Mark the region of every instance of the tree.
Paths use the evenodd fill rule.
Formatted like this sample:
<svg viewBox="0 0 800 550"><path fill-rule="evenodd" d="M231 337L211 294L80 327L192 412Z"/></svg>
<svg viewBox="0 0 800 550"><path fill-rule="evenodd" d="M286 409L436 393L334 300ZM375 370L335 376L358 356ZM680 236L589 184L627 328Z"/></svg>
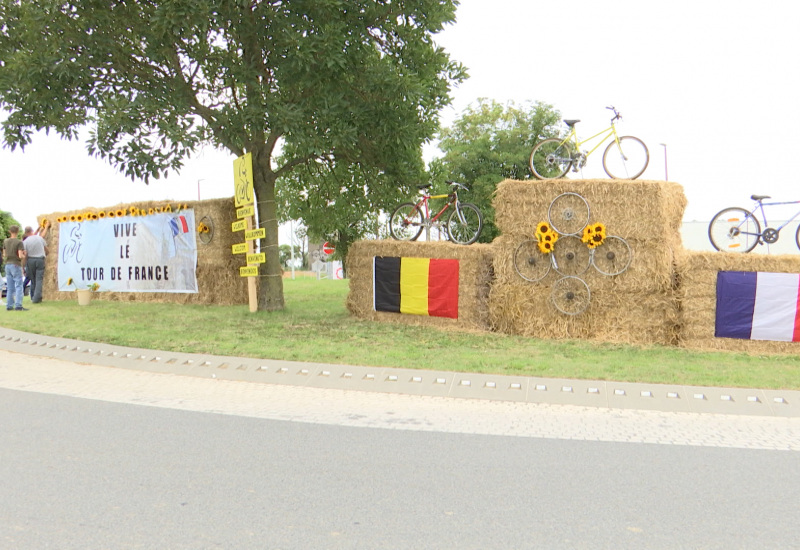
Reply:
<svg viewBox="0 0 800 550"><path fill-rule="evenodd" d="M527 103L518 108L512 101L505 106L493 100L480 99L476 105L469 106L450 127L442 129L439 134L439 148L444 154L430 163L431 178L440 186L443 181L450 180L466 183L470 189L470 193L459 194L459 198L475 203L484 215L485 223L480 241L489 242L499 234L494 222L493 195L498 183L506 179L526 180L531 177L528 162L533 147L541 138L558 135L561 114L550 105L539 102Z"/></svg>
<svg viewBox="0 0 800 550"><path fill-rule="evenodd" d="M307 228L307 233L321 240L330 242L336 248L335 257L344 260L351 244L367 235L376 234L379 223L378 212L392 210L403 198L408 197L408 190L412 184L425 180L424 171L421 162L415 169L416 176L401 182L394 182L391 178L377 170L368 170L361 165L331 162L318 162L296 171L282 180L278 192L278 203L287 219L300 219Z"/></svg>
<svg viewBox="0 0 800 550"><path fill-rule="evenodd" d="M259 217L267 233L261 245L268 262L259 266L259 310L284 308L278 248L278 214L275 199L276 181L301 166L324 159L380 171L387 185L398 186L418 170L422 143L436 132L438 111L449 102L450 86L464 77L463 69L432 42L432 35L454 20L456 0L176 0L0 0L0 106L9 113L2 126L4 144L12 148L28 145L36 129L51 129L72 140L86 124L90 127L87 149L134 179L158 178L180 168L184 159L205 142L240 156L246 152L253 154L253 174Z"/></svg>

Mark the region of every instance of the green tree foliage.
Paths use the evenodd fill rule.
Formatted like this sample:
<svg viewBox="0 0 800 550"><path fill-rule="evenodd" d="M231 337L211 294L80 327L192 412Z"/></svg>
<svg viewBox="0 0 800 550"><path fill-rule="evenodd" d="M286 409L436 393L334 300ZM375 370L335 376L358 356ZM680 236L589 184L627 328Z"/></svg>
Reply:
<svg viewBox="0 0 800 550"><path fill-rule="evenodd" d="M418 172L410 172L411 179L397 181L375 169L369 170L358 164L319 162L297 170L282 180L278 193L279 207L288 219L301 219L307 229L307 233L315 239L331 243L336 249L335 258L345 260L350 244L369 235L375 235L379 222L377 212L390 211L405 197L409 196L409 187L425 178L420 166Z"/></svg>
<svg viewBox="0 0 800 550"><path fill-rule="evenodd" d="M15 219L11 213L6 211L0 210L0 243L4 240L9 237L8 228L13 225L17 225L22 229L21 224Z"/></svg>
<svg viewBox="0 0 800 550"><path fill-rule="evenodd" d="M452 180L467 184L471 192L458 195L464 200L475 203L484 214L485 224L480 241L489 242L497 236L492 200L497 184L506 179L526 180L531 177L528 162L533 147L541 138L558 135L561 114L550 105L539 102L527 103L519 107L512 102L504 106L496 101L482 99L475 105L469 106L450 127L442 129L439 134L439 148L445 154L431 162L430 175L440 188L443 181Z"/></svg>
<svg viewBox="0 0 800 550"><path fill-rule="evenodd" d="M0 106L9 113L2 125L4 144L12 148L28 145L35 130L50 129L74 139L82 127L89 125L88 152L103 158L132 178L157 178L181 167L184 159L205 142L239 155L251 152L259 218L268 235L261 244L268 260L260 268L258 308L265 311L284 308L278 248L278 215L275 199L276 181L300 166L322 160L359 165L382 174L387 185L399 186L421 171L421 144L436 132L438 111L449 102L450 85L463 78L463 69L433 43L432 35L454 20L456 0L10 0L0 0Z"/></svg>

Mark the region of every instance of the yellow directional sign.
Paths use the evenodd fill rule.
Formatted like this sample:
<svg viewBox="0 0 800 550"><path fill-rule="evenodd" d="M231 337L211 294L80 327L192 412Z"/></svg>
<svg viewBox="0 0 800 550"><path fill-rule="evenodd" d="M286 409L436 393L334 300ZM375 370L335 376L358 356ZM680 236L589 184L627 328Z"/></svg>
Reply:
<svg viewBox="0 0 800 550"><path fill-rule="evenodd" d="M233 232L242 231L246 229L247 225L246 220L239 220L237 221L232 223L231 227Z"/></svg>
<svg viewBox="0 0 800 550"><path fill-rule="evenodd" d="M232 245L232 253L235 254L246 254L248 250L248 246L247 243L239 243Z"/></svg>
<svg viewBox="0 0 800 550"><path fill-rule="evenodd" d="M253 203L254 192L253 191L253 178L252 157L252 153L248 153L238 158L233 162L234 174L235 198L235 205L237 208L248 205Z"/></svg>
<svg viewBox="0 0 800 550"><path fill-rule="evenodd" d="M249 216L253 216L255 213L255 209L253 205L238 208L236 212L238 218L244 218Z"/></svg>
<svg viewBox="0 0 800 550"><path fill-rule="evenodd" d="M261 228L257 229L250 230L245 232L245 240L252 240L261 239L265 238L266 233L265 228Z"/></svg>
<svg viewBox="0 0 800 550"><path fill-rule="evenodd" d="M258 276L258 266L248 266L244 267L240 267L239 272L240 270L240 277L254 277Z"/></svg>
<svg viewBox="0 0 800 550"><path fill-rule="evenodd" d="M252 254L248 254L246 257L247 264L256 264L265 263L266 261L265 257L265 253L256 253Z"/></svg>

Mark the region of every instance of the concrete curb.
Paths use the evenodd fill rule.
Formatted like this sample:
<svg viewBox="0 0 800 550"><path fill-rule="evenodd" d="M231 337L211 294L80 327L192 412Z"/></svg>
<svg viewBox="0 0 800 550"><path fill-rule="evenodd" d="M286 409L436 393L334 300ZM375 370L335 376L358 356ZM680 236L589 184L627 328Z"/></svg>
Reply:
<svg viewBox="0 0 800 550"><path fill-rule="evenodd" d="M33 334L0 327L0 349L24 354L55 358L72 362L127 369L208 378L346 390L503 401L573 405L603 408L782 417L800 417L800 391L707 387L557 379L375 367L270 360L186 353L178 353L93 343Z"/></svg>

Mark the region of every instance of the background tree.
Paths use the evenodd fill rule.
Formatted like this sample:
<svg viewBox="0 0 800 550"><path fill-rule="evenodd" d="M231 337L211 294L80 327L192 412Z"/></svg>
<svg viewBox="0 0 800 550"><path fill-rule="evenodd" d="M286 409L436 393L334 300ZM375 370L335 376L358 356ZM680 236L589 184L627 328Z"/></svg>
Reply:
<svg viewBox="0 0 800 550"><path fill-rule="evenodd" d="M378 230L378 212L391 211L403 199L409 196L409 188L426 178L421 164L409 171L409 178L399 182L379 171L356 164L331 162L311 163L282 179L277 195L281 212L289 219L301 219L310 237L322 241L327 241L335 247L335 258L344 260L352 243L367 236L375 236Z"/></svg>
<svg viewBox="0 0 800 550"><path fill-rule="evenodd" d="M444 155L432 161L430 167L431 179L441 187L443 181L450 180L466 183L471 191L463 194L463 199L476 204L484 214L485 224L480 240L488 243L497 236L492 200L497 184L506 179L526 180L531 177L528 161L533 147L541 138L558 135L561 118L561 114L550 105L539 102L527 103L518 107L513 102L503 105L493 100L481 99L477 104L467 107L450 127L442 129L439 133L439 148Z"/></svg>
<svg viewBox="0 0 800 550"><path fill-rule="evenodd" d="M456 0L291 0L0 0L0 106L9 113L2 125L4 144L12 148L30 143L34 130L51 129L68 138L76 138L81 127L90 126L88 149L132 178L157 178L181 167L183 160L200 145L209 142L238 156L250 151L253 156L253 175L260 219L267 235L260 248L267 253L267 262L260 265L258 308L266 311L285 307L278 249L278 215L275 199L276 181L302 165L325 159L381 171L385 184L397 186L414 178L421 164L421 144L436 132L439 110L448 103L450 86L464 77L463 69L432 42L432 35L454 20ZM280 164L275 159L282 145L285 149Z"/></svg>

